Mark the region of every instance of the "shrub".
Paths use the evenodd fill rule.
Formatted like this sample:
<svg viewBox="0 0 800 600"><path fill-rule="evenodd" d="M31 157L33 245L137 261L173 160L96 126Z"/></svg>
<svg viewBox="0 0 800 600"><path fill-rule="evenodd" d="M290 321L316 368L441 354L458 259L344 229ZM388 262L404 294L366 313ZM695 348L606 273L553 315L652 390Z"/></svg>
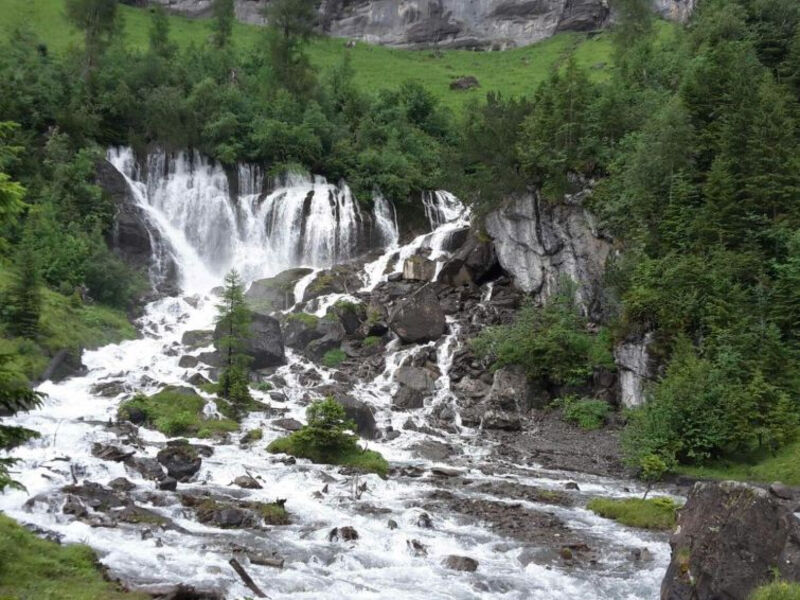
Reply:
<svg viewBox="0 0 800 600"><path fill-rule="evenodd" d="M385 475L388 470L388 462L378 453L360 448L357 442L357 437L352 433L355 429L355 424L347 418L343 407L331 397L321 401L314 402L307 410L308 424L298 431L270 443L267 450L273 453L284 453L301 458L306 458L316 463L352 466L361 470Z"/></svg>
<svg viewBox="0 0 800 600"><path fill-rule="evenodd" d="M317 316L302 312L290 314L287 318L288 320L293 321L299 322L310 328L313 328L317 326L319 319Z"/></svg>
<svg viewBox="0 0 800 600"><path fill-rule="evenodd" d="M601 400L589 399L579 399L568 396L561 401L563 418L568 421L578 425L583 429L592 430L601 428L605 423L606 418L610 408L607 402Z"/></svg>
<svg viewBox="0 0 800 600"><path fill-rule="evenodd" d="M794 583L777 581L770 584L760 587L750 596L750 600L800 600L800 583Z"/></svg>
<svg viewBox="0 0 800 600"><path fill-rule="evenodd" d="M363 340L362 345L364 347L372 347L378 345L382 343L382 338L378 336L368 336Z"/></svg>
<svg viewBox="0 0 800 600"><path fill-rule="evenodd" d="M596 497L587 504L588 509L605 518L609 518L628 526L646 529L669 530L675 527L677 512L679 505L669 497L657 497L649 499L631 498L617 499Z"/></svg>
<svg viewBox="0 0 800 600"><path fill-rule="evenodd" d="M327 367L332 368L338 367L347 357L346 353L340 349L332 349L325 353L322 359L322 364Z"/></svg>

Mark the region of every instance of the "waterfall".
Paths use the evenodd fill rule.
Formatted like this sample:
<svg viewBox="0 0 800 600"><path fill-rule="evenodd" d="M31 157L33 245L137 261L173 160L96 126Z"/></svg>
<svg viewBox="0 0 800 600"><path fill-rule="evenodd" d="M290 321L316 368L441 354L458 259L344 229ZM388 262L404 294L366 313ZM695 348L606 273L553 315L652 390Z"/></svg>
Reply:
<svg viewBox="0 0 800 600"><path fill-rule="evenodd" d="M265 194L265 174L258 165L237 165L235 189L231 189L230 176L221 165L196 153L182 152L172 155L159 151L150 153L142 165L138 165L132 151L126 147L108 150L108 161L127 178L136 201L153 219L171 245L170 253L180 268L183 288L202 289L234 266L248 280L271 276L288 268L299 266L323 268L355 259L370 247L369 224L375 223L378 245L395 246L398 236L394 208L388 200L378 195L371 215L365 215L346 183L334 185L321 178L291 172L277 178L275 190Z"/></svg>
<svg viewBox="0 0 800 600"><path fill-rule="evenodd" d="M430 224L431 232L444 225L461 219L465 216L467 209L455 195L443 190L424 192L422 195L422 200L426 216Z"/></svg>

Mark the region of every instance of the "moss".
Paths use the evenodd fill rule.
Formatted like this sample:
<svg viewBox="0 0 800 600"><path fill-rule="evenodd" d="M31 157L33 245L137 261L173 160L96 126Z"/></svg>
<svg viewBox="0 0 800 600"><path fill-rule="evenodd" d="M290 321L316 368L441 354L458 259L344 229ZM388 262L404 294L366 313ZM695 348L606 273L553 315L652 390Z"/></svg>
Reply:
<svg viewBox="0 0 800 600"><path fill-rule="evenodd" d="M7 517L0 515L0 599L72 600L145 600L149 595L123 591L116 585L104 579L98 566L96 557L89 547L82 545L71 545L63 546L38 538Z"/></svg>
<svg viewBox="0 0 800 600"><path fill-rule="evenodd" d="M254 390L262 392L268 392L273 389L273 385L268 382L256 382L252 387Z"/></svg>
<svg viewBox="0 0 800 600"><path fill-rule="evenodd" d="M346 353L340 349L332 349L325 353L322 359L322 364L327 367L331 368L335 368L339 366L347 357Z"/></svg>
<svg viewBox="0 0 800 600"><path fill-rule="evenodd" d="M769 482L780 481L788 485L800 486L800 439L779 449L773 454L766 449L762 451L723 462L712 463L704 466L680 466L675 470L681 474L700 479L710 479Z"/></svg>
<svg viewBox="0 0 800 600"><path fill-rule="evenodd" d="M322 273L317 276L309 286L309 290L314 293L317 294L325 292L335 281L333 274L329 273Z"/></svg>
<svg viewBox="0 0 800 600"><path fill-rule="evenodd" d="M800 583L796 583L776 581L770 584L760 587L750 596L749 600L800 600Z"/></svg>
<svg viewBox="0 0 800 600"><path fill-rule="evenodd" d="M378 336L367 336L362 342L362 347L372 347L378 345L382 343L382 338Z"/></svg>
<svg viewBox="0 0 800 600"><path fill-rule="evenodd" d="M210 382L208 383L202 384L198 387L206 393L214 395L218 394L219 388L219 384L214 382Z"/></svg>
<svg viewBox="0 0 800 600"><path fill-rule="evenodd" d="M367 310L366 320L366 324L368 328L374 326L382 320L383 316L382 312L380 310L370 306Z"/></svg>
<svg viewBox="0 0 800 600"><path fill-rule="evenodd" d="M597 497L590 500L587 505L588 509L603 517L612 519L628 526L646 529L663 530L670 530L675 527L677 512L679 505L669 497L656 497L647 499L635 498L614 499Z"/></svg>
<svg viewBox="0 0 800 600"><path fill-rule="evenodd" d="M263 438L263 431L259 428L248 431L241 439L241 443L250 443L262 440Z"/></svg>
<svg viewBox="0 0 800 600"><path fill-rule="evenodd" d="M231 418L217 419L206 419L203 410L207 401L197 394L189 390L170 386L151 396L138 395L120 406L118 413L119 419L128 420L132 415L139 414L144 415L144 424L161 432L168 436L193 435L200 437L209 437L238 430L238 424Z"/></svg>
<svg viewBox="0 0 800 600"><path fill-rule="evenodd" d="M315 463L348 466L366 472L372 472L383 476L387 475L389 465L385 458L378 452L362 449L358 446L335 453L323 454L311 448L304 441L302 436L297 435L301 432L296 432L288 436L274 440L268 445L267 450L272 453L283 453L300 458L306 458Z"/></svg>
<svg viewBox="0 0 800 600"><path fill-rule="evenodd" d="M185 495L180 497L182 505L193 508L201 522L214 522L214 513L225 510L238 508L253 511L262 519L264 524L273 525L285 525L290 523L289 515L282 503L268 503L256 501L244 501L240 502L230 501L209 497L201 497Z"/></svg>
<svg viewBox="0 0 800 600"><path fill-rule="evenodd" d="M334 303L334 308L335 308L341 311L350 311L354 312L358 310L361 305L345 299L341 299Z"/></svg>
<svg viewBox="0 0 800 600"><path fill-rule="evenodd" d="M286 318L290 321L295 321L301 323L310 328L314 328L317 326L319 319L317 316L310 314L301 312L299 313L292 313Z"/></svg>

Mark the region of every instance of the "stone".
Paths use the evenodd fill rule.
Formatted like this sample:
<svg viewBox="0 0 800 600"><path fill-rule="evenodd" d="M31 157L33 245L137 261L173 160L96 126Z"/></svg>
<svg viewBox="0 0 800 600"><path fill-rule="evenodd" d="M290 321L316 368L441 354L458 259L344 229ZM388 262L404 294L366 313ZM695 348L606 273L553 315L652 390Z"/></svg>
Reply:
<svg viewBox="0 0 800 600"><path fill-rule="evenodd" d="M181 343L191 349L195 349L211 345L213 342L213 331L205 330L188 330L182 336Z"/></svg>
<svg viewBox="0 0 800 600"><path fill-rule="evenodd" d="M476 77L472 76L463 76L465 77L460 77L452 81L449 86L451 90L455 90L460 91L467 90L475 88L480 87L479 82Z"/></svg>
<svg viewBox="0 0 800 600"><path fill-rule="evenodd" d="M793 500L795 497L795 491L790 487L785 485L780 482L773 482L769 487L770 493L777 497L781 499L788 500Z"/></svg>
<svg viewBox="0 0 800 600"><path fill-rule="evenodd" d="M413 281L420 281L427 282L432 281L436 272L436 263L420 255L413 255L405 260L403 266L403 279Z"/></svg>
<svg viewBox="0 0 800 600"><path fill-rule="evenodd" d="M158 488L158 489L164 491L176 491L178 482L175 478L171 477L167 477L156 483Z"/></svg>
<svg viewBox="0 0 800 600"><path fill-rule="evenodd" d="M79 348L77 349L65 349L59 350L51 360L41 377L42 381L50 381L57 383L74 376L80 376L85 374L89 371L83 363L81 358L83 349Z"/></svg>
<svg viewBox="0 0 800 600"><path fill-rule="evenodd" d="M460 452L453 446L443 442L428 439L416 443L409 448L414 455L432 461L443 462Z"/></svg>
<svg viewBox="0 0 800 600"><path fill-rule="evenodd" d="M464 556L450 555L445 558L442 564L447 568L453 570L469 572L473 572L477 570L479 563L474 559Z"/></svg>
<svg viewBox="0 0 800 600"><path fill-rule="evenodd" d="M298 281L313 271L307 268L294 268L282 272L273 277L254 281L250 286L245 294L245 299L251 310L265 314L285 310L294 305L297 300L294 294L294 290Z"/></svg>
<svg viewBox="0 0 800 600"><path fill-rule="evenodd" d="M566 278L576 283L575 300L592 319L601 320L603 309L603 281L607 259L612 251L612 244L599 230L592 215L582 205L589 191L585 190L577 194L565 196L560 202L545 202L538 193L528 193L512 199L502 208L488 214L485 221L486 231L492 239L500 265L513 279L516 286L525 292L534 294L541 300L546 300L558 292L561 281Z"/></svg>
<svg viewBox="0 0 800 600"><path fill-rule="evenodd" d="M483 404L484 411L482 422L483 428L515 431L521 429L522 418L531 408L533 393L523 368L516 366L499 368L494 374L492 386Z"/></svg>
<svg viewBox="0 0 800 600"><path fill-rule="evenodd" d="M249 332L249 337L245 340L244 351L252 360L250 367L256 370L286 364L283 335L279 321L273 317L259 313L252 313ZM217 344L224 334L222 324L218 324L214 331L214 339ZM221 366L217 364L211 366Z"/></svg>
<svg viewBox="0 0 800 600"><path fill-rule="evenodd" d="M103 460L107 460L116 462L120 462L124 461L136 453L132 450L126 450L116 446L99 443L93 443L91 450L92 455Z"/></svg>
<svg viewBox="0 0 800 600"><path fill-rule="evenodd" d="M342 527L338 527L331 530L328 536L328 540L332 542L343 541L355 541L359 539L359 534L353 527L347 526Z"/></svg>
<svg viewBox="0 0 800 600"><path fill-rule="evenodd" d="M124 381L114 380L112 381L100 382L94 385L90 388L91 394L109 398L115 397L128 391Z"/></svg>
<svg viewBox="0 0 800 600"><path fill-rule="evenodd" d="M127 479L123 477L119 477L114 479L109 482L108 486L112 489L116 491L123 492L127 492L133 490L136 486L131 482Z"/></svg>
<svg viewBox="0 0 800 600"><path fill-rule="evenodd" d="M187 381L191 384L199 387L211 383L209 379L200 373L194 373L189 377Z"/></svg>
<svg viewBox="0 0 800 600"><path fill-rule="evenodd" d="M642 405L645 401L644 391L646 384L654 378L656 371L648 349L653 337L651 332L641 337L628 339L622 342L614 348L614 356L619 376L620 400L623 406L627 408L634 408Z"/></svg>
<svg viewBox="0 0 800 600"><path fill-rule="evenodd" d="M428 369L424 368L409 366L404 366L397 369L394 374L394 380L403 386L422 392L431 393L435 390L436 377Z"/></svg>
<svg viewBox="0 0 800 600"><path fill-rule="evenodd" d="M125 466L138 473L146 479L155 480L161 480L164 476L164 470L160 463L155 459L147 457L138 457L134 456L129 458L125 461Z"/></svg>
<svg viewBox="0 0 800 600"><path fill-rule="evenodd" d="M389 519L387 523L388 529L393 530L398 529L398 525L396 521L392 519Z"/></svg>
<svg viewBox="0 0 800 600"><path fill-rule="evenodd" d="M262 489L262 487L256 479L251 476L247 475L242 475L235 478L233 483L239 487L246 489Z"/></svg>
<svg viewBox="0 0 800 600"><path fill-rule="evenodd" d="M297 420L292 418L280 418L272 421L272 425L291 432L300 430L303 426L303 424Z"/></svg>
<svg viewBox="0 0 800 600"><path fill-rule="evenodd" d="M181 481L186 481L198 472L202 464L202 460L198 454L196 449L188 444L181 444L179 445L169 446L159 451L157 455L158 462L165 467L169 476Z"/></svg>
<svg viewBox="0 0 800 600"><path fill-rule="evenodd" d="M800 581L800 522L793 513L795 509L794 503L783 499L763 489L749 484L728 481L724 482L698 482L692 487L685 505L679 513L677 528L670 540L672 555L661 589L661 600L747 600L756 587L775 578L790 581Z"/></svg>
<svg viewBox="0 0 800 600"><path fill-rule="evenodd" d="M183 355L179 360L178 366L181 368L195 368L199 362L197 357L190 355Z"/></svg>
<svg viewBox="0 0 800 600"><path fill-rule="evenodd" d="M569 481L571 482L566 482L564 486L565 489L570 490L580 491L580 487L579 487L578 483Z"/></svg>
<svg viewBox="0 0 800 600"><path fill-rule="evenodd" d="M392 331L397 334L404 343L422 343L437 340L443 335L446 329L445 315L439 303L438 297L430 286L425 286L409 297L399 301L390 313L388 324Z"/></svg>
<svg viewBox="0 0 800 600"><path fill-rule="evenodd" d="M341 264L328 269L319 271L305 289L302 301L307 302L321 296L337 293L340 294L349 294L356 291L363 285L354 265Z"/></svg>
<svg viewBox="0 0 800 600"><path fill-rule="evenodd" d="M296 313L288 316L283 323L283 329L285 345L291 348L301 350L305 348L310 342L323 337L325 333L317 328L319 318L315 316L302 313Z"/></svg>
<svg viewBox="0 0 800 600"><path fill-rule="evenodd" d="M417 526L421 528L430 529L434 528L432 520L429 514L423 511L419 516L417 520Z"/></svg>
<svg viewBox="0 0 800 600"><path fill-rule="evenodd" d="M407 547L412 555L416 557L424 557L428 554L426 545L422 544L419 540L413 539L409 540L406 540Z"/></svg>
<svg viewBox="0 0 800 600"><path fill-rule="evenodd" d="M461 246L454 251L452 257L443 265L438 277L437 281L453 287L458 287L468 285L482 285L498 272L498 260L493 243L486 240L479 240L474 231L470 229Z"/></svg>
<svg viewBox="0 0 800 600"><path fill-rule="evenodd" d="M424 395L419 391L406 386L400 386L397 392L393 395L392 400L391 409L397 411L416 410L424 407Z"/></svg>

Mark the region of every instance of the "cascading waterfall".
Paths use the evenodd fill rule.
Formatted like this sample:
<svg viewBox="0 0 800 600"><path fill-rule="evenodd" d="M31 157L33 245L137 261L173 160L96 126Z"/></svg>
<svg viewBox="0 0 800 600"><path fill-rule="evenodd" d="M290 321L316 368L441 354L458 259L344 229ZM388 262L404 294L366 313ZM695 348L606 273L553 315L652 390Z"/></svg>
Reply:
<svg viewBox="0 0 800 600"><path fill-rule="evenodd" d="M261 502L286 497L292 524L267 530L223 530L197 523L174 497L119 462L99 459L92 452L93 443L120 443L107 424L116 417L118 405L133 392L153 393L165 385L183 385L203 367L181 368L179 353L199 354L211 348L189 350L181 345L184 332L212 327L216 300L209 292L232 264L249 280L302 264L323 267L352 258L363 250L365 218L346 186L334 186L321 179L291 175L266 194L264 173L255 166L240 166L234 202L225 171L197 155L152 155L141 170L128 149L110 151L109 160L127 177L134 198L159 229L181 272L183 290L195 297L164 298L148 305L140 322L144 337L83 354L88 374L39 388L48 395L43 408L14 416L9 422L41 431L42 437L16 450L18 476L30 494L15 490L0 496L0 510L21 521L58 533L67 542L89 543L113 576L135 585L182 584L219 589L230 599L253 596L227 564L235 548L282 555L286 561L283 570L262 566L237 553L256 583L272 598L457 600L553 600L578 597L611 600L654 600L670 553L662 536L623 528L578 506L554 506L509 499L508 504L546 511L602 545L602 564L586 568L556 567L525 558L536 553L536 545L505 537L478 521L428 507L432 494L444 491L442 480L430 474L420 478L361 476L365 496L354 499L352 478L335 467L300 462L290 466L264 451L269 442L286 433L271 423L268 413L251 413L241 424L241 432L260 427L265 439L249 447L240 446L240 433L214 444L214 455L205 459L195 481L180 484L179 492L236 493ZM369 443L400 469L458 468L464 477L446 491L469 500L486 498L465 484L516 484L559 492L567 481L578 481L581 495L625 496L642 493L637 484L600 477L543 470L535 465L487 464L489 448L476 433L461 429L435 435L462 450L445 465L415 456L410 447L432 438L422 431L408 430L400 438ZM387 252L364 268L365 291L373 288L408 257L425 248L431 258L443 257L448 236L469 224L469 213L450 193L436 192L425 195L424 205L433 231L400 246L394 207L378 195L371 219ZM75 477L106 485L116 477L127 477L136 487L130 494L137 504L173 521L174 528L94 527L66 513L53 498ZM460 326L450 317L448 334L438 341L415 347L389 342L384 371L357 384L351 392L375 406L377 423L400 428L407 416L390 410L396 369L418 352L435 350L435 361L442 374L424 412L439 403L455 404L448 374L459 343ZM336 374L288 350L289 364L277 370L286 397L277 406L283 417L305 420L308 374L323 385L337 381ZM137 454L153 459L167 438L142 426ZM450 554L473 556L481 565L476 573L453 572L441 563ZM357 542L330 542L328 532L343 525L351 525L360 533ZM632 569L629 549L647 546L655 557L650 565ZM262 489L232 491L230 481L246 472L259 480ZM114 381L127 391L105 398L95 390ZM421 511L431 512L434 528L419 525ZM426 548L425 557L408 551L412 540ZM207 412L213 412L213 395L197 390L208 401ZM270 401L268 393L253 391L257 400ZM397 530L386 527L389 516L399 524ZM298 288L309 284L310 277L297 282Z"/></svg>

